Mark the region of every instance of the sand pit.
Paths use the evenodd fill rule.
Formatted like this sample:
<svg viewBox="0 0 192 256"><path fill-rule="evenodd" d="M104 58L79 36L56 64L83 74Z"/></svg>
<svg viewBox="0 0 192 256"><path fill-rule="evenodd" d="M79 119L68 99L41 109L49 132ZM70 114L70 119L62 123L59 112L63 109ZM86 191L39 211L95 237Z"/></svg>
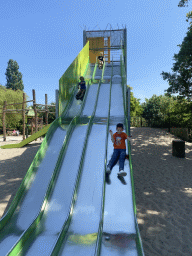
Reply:
<svg viewBox="0 0 192 256"><path fill-rule="evenodd" d="M142 128L131 128L131 133L136 144L132 146L132 164L134 173L134 177L136 200L138 221L143 243L144 251L146 256L192 256L192 224L191 220L192 204L192 143L185 142L185 148L186 158L177 158L172 156L172 139L178 138L159 129L146 128Z"/></svg>
<svg viewBox="0 0 192 256"><path fill-rule="evenodd" d="M146 256L192 256L192 224L191 220L192 204L192 143L185 142L185 148L186 158L177 158L172 156L172 140L178 138L163 130L143 127L144 128L131 128L131 134L134 141L134 145L132 145L132 163L134 174L135 191L137 208L137 214L144 250ZM18 149L0 149L0 218L6 212L18 189L42 141L38 140L29 144L29 146ZM3 142L0 138L0 145L18 143L18 140Z"/></svg>

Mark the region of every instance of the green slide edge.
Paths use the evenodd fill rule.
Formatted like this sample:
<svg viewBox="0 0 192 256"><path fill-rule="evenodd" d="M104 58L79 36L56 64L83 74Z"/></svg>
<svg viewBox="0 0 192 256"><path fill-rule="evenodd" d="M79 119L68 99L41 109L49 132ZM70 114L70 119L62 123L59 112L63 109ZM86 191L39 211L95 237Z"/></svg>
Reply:
<svg viewBox="0 0 192 256"><path fill-rule="evenodd" d="M104 62L102 72L101 80L103 83L103 79L105 67L105 59Z"/></svg>
<svg viewBox="0 0 192 256"><path fill-rule="evenodd" d="M0 147L3 149L18 148L20 148L33 141L38 138L47 133L48 129L49 129L51 124L48 124L48 125L44 127L44 128L37 132L32 135L26 139L20 142L21 143L14 144L10 144L2 146Z"/></svg>
<svg viewBox="0 0 192 256"><path fill-rule="evenodd" d="M95 63L95 65L92 77L92 82L95 83L95 76L97 65L97 63Z"/></svg>
<svg viewBox="0 0 192 256"><path fill-rule="evenodd" d="M137 218L136 201L135 196L134 181L132 165L131 156L131 148L130 143L127 139L127 145L130 153L129 154L129 158L130 174L131 178L132 194L132 200L133 204L134 216L136 232L136 241L137 251L139 256L144 256L144 252L142 244L142 242L138 225ZM124 110L125 129L128 136L131 134L128 134L128 128L127 107L128 107L126 103L126 85L127 84L123 83L123 79L120 80L122 81L123 98ZM123 74L124 64L123 59L121 54L121 78L122 78Z"/></svg>

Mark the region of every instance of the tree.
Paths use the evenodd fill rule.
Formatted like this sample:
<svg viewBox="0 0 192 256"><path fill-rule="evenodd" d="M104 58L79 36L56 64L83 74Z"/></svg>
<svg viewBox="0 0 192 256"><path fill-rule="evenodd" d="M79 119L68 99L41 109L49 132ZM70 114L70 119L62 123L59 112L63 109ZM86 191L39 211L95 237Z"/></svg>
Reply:
<svg viewBox="0 0 192 256"><path fill-rule="evenodd" d="M186 6L184 5L188 3L188 0L180 0L178 7L188 7L188 5Z"/></svg>
<svg viewBox="0 0 192 256"><path fill-rule="evenodd" d="M172 70L175 72L172 74L166 72L162 72L161 75L162 75L164 80L168 80L170 87L166 90L165 91L169 94L174 93L178 93L179 91L180 96L183 98L187 97L188 101L192 96L192 42L192 27L190 27L186 37L185 36L184 40L181 45L177 45L181 48L178 54L174 54L174 60L176 61L173 66Z"/></svg>
<svg viewBox="0 0 192 256"><path fill-rule="evenodd" d="M189 101L192 95L192 43L191 45L192 39L192 22L190 22L190 26L188 29L187 35L181 45L177 45L181 48L178 54L174 54L174 59L176 62L173 67L172 70L175 72L172 74L166 72L162 72L163 79L168 81L170 86L166 91L169 96L173 93L177 93L179 92L181 98L183 98L187 97L188 101ZM180 0L178 7L183 7L187 6L188 0ZM190 12L186 14L187 20L186 20L188 23L189 19L192 19L192 18L192 12Z"/></svg>
<svg viewBox="0 0 192 256"><path fill-rule="evenodd" d="M7 101L7 104L19 103L22 103L23 99L23 92L20 90L14 91L11 89L6 89L3 85L3 88L0 88L0 108L3 108L4 102L5 101ZM18 129L21 123L22 119L22 112L7 112L6 115L6 127L9 128L16 128ZM20 110L22 107L22 105L20 104L16 105L10 105L6 108L9 109L16 109ZM0 128L2 125L2 120L0 117ZM26 100L28 98L27 94L26 96Z"/></svg>
<svg viewBox="0 0 192 256"><path fill-rule="evenodd" d="M19 89L19 90L23 91L24 89L23 81L22 80L22 75L20 71L19 73L19 66L17 62L11 59L8 62L8 66L5 73L7 81L6 87L7 89L11 89L15 91Z"/></svg>
<svg viewBox="0 0 192 256"><path fill-rule="evenodd" d="M55 113L49 113L48 118L48 124L52 123L56 118L56 117ZM47 108L49 111L50 112L55 112L55 103L54 104L53 102L49 104L54 106L47 106ZM46 117L46 113L44 112L39 112L38 115L38 117L43 117L44 125L45 123ZM41 110L45 110L45 106L42 106L40 105L36 107L38 108L36 109Z"/></svg>
<svg viewBox="0 0 192 256"><path fill-rule="evenodd" d="M142 117L151 122L152 126L163 127L169 127L169 125L176 127L192 127L192 103L187 103L186 99L184 99L179 96L171 96L168 94L164 94L166 95L162 95L158 96L154 95L150 99L146 99L145 98L146 102L142 104L143 110L143 112Z"/></svg>
<svg viewBox="0 0 192 256"><path fill-rule="evenodd" d="M5 86L3 86L0 82L0 89L6 89Z"/></svg>
<svg viewBox="0 0 192 256"><path fill-rule="evenodd" d="M142 107L141 106L139 101L141 100L136 98L135 98L132 91L131 93L130 91L130 115L133 116L141 116L141 115L143 111ZM132 90L133 88L128 85L126 86L128 87Z"/></svg>
<svg viewBox="0 0 192 256"><path fill-rule="evenodd" d="M161 95L159 96L153 95L152 98L148 99L144 99L146 100L146 102L142 104L143 110L143 112L142 117L149 121L154 125L163 126L166 122L170 121L170 114L172 114L174 110L174 102L176 101L176 97L172 97L169 95Z"/></svg>
<svg viewBox="0 0 192 256"><path fill-rule="evenodd" d="M145 107L142 115L145 119L149 120L152 119L157 120L161 117L162 117L160 109L160 98L155 95L153 95L151 99L145 99L146 101Z"/></svg>

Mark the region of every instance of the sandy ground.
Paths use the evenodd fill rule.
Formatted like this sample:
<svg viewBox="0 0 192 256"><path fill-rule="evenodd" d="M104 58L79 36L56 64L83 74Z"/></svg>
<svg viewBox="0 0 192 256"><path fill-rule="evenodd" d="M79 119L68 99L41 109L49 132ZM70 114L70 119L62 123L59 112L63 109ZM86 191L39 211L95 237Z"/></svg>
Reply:
<svg viewBox="0 0 192 256"><path fill-rule="evenodd" d="M192 143L185 142L185 148L186 158L177 158L172 155L172 139L178 138L159 129L146 128L132 128L131 132L136 144L132 146L132 164L134 173L134 177L136 201L138 222L145 254L147 256L192 256L192 191Z"/></svg>
<svg viewBox="0 0 192 256"><path fill-rule="evenodd" d="M185 142L185 148L186 158L177 158L172 156L172 140L178 138L163 130L141 127L143 128L131 128L131 134L134 141L134 145L132 145L132 164L133 168L137 211L138 220L144 251L146 256L191 256L192 254L192 156L192 143ZM19 187L42 141L38 140L25 147L18 149L0 149L0 218L5 214ZM5 142L0 137L0 145L18 143L19 137L15 138L10 136L9 141Z"/></svg>
<svg viewBox="0 0 192 256"><path fill-rule="evenodd" d="M26 146L21 148L5 149L0 149L0 218L5 214L14 198L19 187L29 168L41 144L42 140L38 139L32 142ZM3 139L1 135L0 140L0 146L8 144L14 144L18 143L22 141L22 136L7 136L6 142L3 142Z"/></svg>

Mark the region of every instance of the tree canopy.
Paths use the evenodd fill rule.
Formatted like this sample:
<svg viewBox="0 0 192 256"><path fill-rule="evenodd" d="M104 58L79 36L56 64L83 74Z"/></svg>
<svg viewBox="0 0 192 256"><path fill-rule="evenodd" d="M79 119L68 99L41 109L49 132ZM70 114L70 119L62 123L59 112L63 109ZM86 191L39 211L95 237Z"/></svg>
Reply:
<svg viewBox="0 0 192 256"><path fill-rule="evenodd" d="M19 73L19 66L17 62L11 59L8 62L8 66L5 73L7 81L6 86L7 89L11 89L15 91L18 90L24 90L23 80L22 79L22 75L20 71Z"/></svg>
<svg viewBox="0 0 192 256"><path fill-rule="evenodd" d="M141 100L136 98L135 98L133 94L134 93L130 91L130 115L133 116L141 116L142 112L143 112L143 108L141 106L139 101ZM127 85L127 87L128 87L132 90L133 88L131 86Z"/></svg>
<svg viewBox="0 0 192 256"><path fill-rule="evenodd" d="M177 96L171 96L167 93L168 94L158 96L154 95L149 99L145 99L146 102L142 104L141 105L143 109L142 117L149 121L151 120L152 123L160 127L165 126L163 127L168 127L168 123L171 123L173 126L178 127L192 127L192 103L187 103L186 99L181 98L183 97Z"/></svg>
<svg viewBox="0 0 192 256"><path fill-rule="evenodd" d="M23 91L20 90L14 91L11 89L6 89L6 87L2 86L0 86L0 109L2 109L4 104L4 101L7 101L7 104L20 103L22 103L23 99ZM22 112L7 112L6 115L6 127L11 128L16 128L20 126L22 121ZM7 106L7 109L21 109L22 107L22 105L20 104L18 105L11 105ZM2 126L2 119L0 119L0 126ZM26 94L26 101L28 97ZM2 112L2 110L0 110L1 114Z"/></svg>
<svg viewBox="0 0 192 256"><path fill-rule="evenodd" d="M188 102L191 99L192 95L192 42L192 22L190 22L190 28L189 26L187 34L185 37L181 45L176 45L180 47L180 49L178 54L174 54L174 58L175 62L173 65L172 71L175 73L171 74L163 71L161 74L163 77L163 79L168 81L169 83L169 89L165 90L168 94L177 93L183 98L187 97ZM188 4L188 0L181 0L178 6L180 7L184 7L187 2ZM192 12L186 14L188 18L188 19L192 18Z"/></svg>
<svg viewBox="0 0 192 256"><path fill-rule="evenodd" d="M184 4L188 4L188 0L180 0L178 7L187 7L189 6Z"/></svg>
<svg viewBox="0 0 192 256"><path fill-rule="evenodd" d="M54 121L56 117L55 113L49 113L48 118L48 122L49 124L53 122ZM53 102L49 104L54 106L47 106L48 111L50 112L54 112L56 111L55 107L55 103ZM39 114L38 112L38 117L43 117L43 120L45 124L46 117L46 113L44 112L40 112ZM40 105L36 107L38 108L36 109L41 110L45 110L45 106L42 106Z"/></svg>
<svg viewBox="0 0 192 256"><path fill-rule="evenodd" d="M161 75L162 75L164 80L168 80L170 86L166 91L171 94L172 93L178 93L184 98L185 96L189 100L192 96L192 46L191 41L192 43L192 26L187 33L187 35L182 43L182 45L177 45L181 48L178 54L174 54L174 60L176 61L173 66L172 70L175 72L172 74L166 72L162 72Z"/></svg>
<svg viewBox="0 0 192 256"><path fill-rule="evenodd" d="M5 88L1 83L0 85L0 89L5 89Z"/></svg>

